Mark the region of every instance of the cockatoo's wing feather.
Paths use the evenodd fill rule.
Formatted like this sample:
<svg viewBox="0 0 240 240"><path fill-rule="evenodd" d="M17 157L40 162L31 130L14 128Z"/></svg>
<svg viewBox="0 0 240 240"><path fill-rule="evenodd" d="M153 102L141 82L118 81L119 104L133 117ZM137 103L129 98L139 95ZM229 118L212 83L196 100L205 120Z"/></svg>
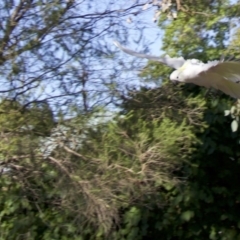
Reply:
<svg viewBox="0 0 240 240"><path fill-rule="evenodd" d="M218 74L226 80L236 83L240 83L240 62L229 62L211 61L213 62L208 62L208 63L204 65L204 71Z"/></svg>
<svg viewBox="0 0 240 240"><path fill-rule="evenodd" d="M213 85L214 88L219 90L232 97L235 98L239 99L240 97L240 84L232 82L218 76L218 78L215 78Z"/></svg>
<svg viewBox="0 0 240 240"><path fill-rule="evenodd" d="M231 96L235 98L240 98L240 63L236 62L229 62L211 61L213 62L209 62L203 66L203 70L198 76L194 82L195 84L207 87L212 87L220 90L226 94Z"/></svg>
<svg viewBox="0 0 240 240"><path fill-rule="evenodd" d="M226 94L229 95L234 98L240 99L240 84L232 82L233 81L223 80L221 86L219 87L219 91L220 90ZM224 81L224 85L223 83Z"/></svg>
<svg viewBox="0 0 240 240"><path fill-rule="evenodd" d="M160 57L144 54L136 52L127 48L123 46L117 41L113 41L115 45L119 48L124 52L130 55L132 55L141 58L145 58L153 61L157 61L172 68L177 69L181 67L185 62L185 59L182 57L176 58L172 58L167 55L162 57Z"/></svg>

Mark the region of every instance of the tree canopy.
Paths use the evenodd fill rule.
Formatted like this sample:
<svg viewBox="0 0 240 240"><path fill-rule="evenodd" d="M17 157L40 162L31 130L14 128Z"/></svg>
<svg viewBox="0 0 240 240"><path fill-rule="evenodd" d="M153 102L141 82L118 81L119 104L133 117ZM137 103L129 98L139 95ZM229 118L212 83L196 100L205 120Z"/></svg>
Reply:
<svg viewBox="0 0 240 240"><path fill-rule="evenodd" d="M173 84L168 81L169 69L155 62L148 62L137 76L128 72L139 68L139 63L124 59L116 53L110 40L116 38L125 42L138 39L139 43L144 42L141 19L145 11L155 9L156 13L152 15L162 34L162 51L172 56L183 56L187 58L197 58L203 61L218 59L223 55L237 59L239 55L239 3L225 0L199 1L137 1L133 3L117 3L109 1L97 2L20 0L0 3L1 18L0 51L1 96L0 107L0 190L0 239L99 239L170 239L240 239L239 208L240 197L238 178L240 166L239 130L236 126L232 132L230 125L238 123L239 104L235 104L235 100L221 93L191 85ZM132 26L127 27L130 18ZM139 81L144 81L144 87Z"/></svg>

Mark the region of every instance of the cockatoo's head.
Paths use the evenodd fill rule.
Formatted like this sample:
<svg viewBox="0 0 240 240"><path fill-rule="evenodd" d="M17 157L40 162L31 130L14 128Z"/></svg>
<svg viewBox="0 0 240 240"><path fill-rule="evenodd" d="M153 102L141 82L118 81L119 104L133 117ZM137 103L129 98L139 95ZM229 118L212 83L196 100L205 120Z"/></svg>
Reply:
<svg viewBox="0 0 240 240"><path fill-rule="evenodd" d="M190 59L192 60L187 60L182 66L173 72L172 73L170 76L170 79L171 81L186 82L186 80L191 78L195 76L198 71L201 70L201 63L200 61L195 59Z"/></svg>
<svg viewBox="0 0 240 240"><path fill-rule="evenodd" d="M184 73L183 75L184 70L186 70L186 68L190 65L188 61L186 61L182 66L173 72L172 73L170 76L170 80L176 82L176 81L179 82L184 82L185 78L184 74L185 75Z"/></svg>
<svg viewBox="0 0 240 240"><path fill-rule="evenodd" d="M185 78L184 69L178 68L180 69L178 69L171 73L170 78L171 81L176 82L184 82L186 77Z"/></svg>
<svg viewBox="0 0 240 240"><path fill-rule="evenodd" d="M171 73L170 78L171 81L176 82L181 82L181 71L177 70L175 70L175 71Z"/></svg>

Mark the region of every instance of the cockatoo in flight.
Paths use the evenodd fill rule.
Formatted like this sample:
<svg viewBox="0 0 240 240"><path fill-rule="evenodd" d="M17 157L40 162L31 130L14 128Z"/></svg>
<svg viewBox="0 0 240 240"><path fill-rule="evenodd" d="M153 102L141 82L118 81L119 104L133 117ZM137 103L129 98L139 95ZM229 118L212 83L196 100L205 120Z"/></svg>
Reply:
<svg viewBox="0 0 240 240"><path fill-rule="evenodd" d="M150 60L159 62L172 68L175 69L170 76L170 81L175 81L187 83L191 83L208 88L214 88L220 90L226 94L234 98L240 99L240 62L228 61L210 61L206 63L201 62L200 60L194 59L185 60L183 57L176 58L172 58L168 55L161 57L153 56L140 53L131 50L123 46L118 42L114 40L114 44L124 52L131 55L141 58L145 58Z"/></svg>

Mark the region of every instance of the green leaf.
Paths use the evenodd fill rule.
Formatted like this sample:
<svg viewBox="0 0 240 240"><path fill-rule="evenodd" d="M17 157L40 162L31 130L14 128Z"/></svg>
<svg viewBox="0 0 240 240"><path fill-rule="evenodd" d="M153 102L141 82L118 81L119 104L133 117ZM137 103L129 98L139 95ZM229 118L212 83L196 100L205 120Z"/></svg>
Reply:
<svg viewBox="0 0 240 240"><path fill-rule="evenodd" d="M234 115L236 108L235 106L232 106L230 111L232 115L233 113Z"/></svg>
<svg viewBox="0 0 240 240"><path fill-rule="evenodd" d="M224 116L227 116L231 113L230 110L225 110L224 112Z"/></svg>
<svg viewBox="0 0 240 240"><path fill-rule="evenodd" d="M235 120L233 120L231 124L231 126L232 132L233 132L237 131L238 127L238 122Z"/></svg>
<svg viewBox="0 0 240 240"><path fill-rule="evenodd" d="M194 212L189 210L184 212L181 214L181 219L187 221L188 221L194 216Z"/></svg>

